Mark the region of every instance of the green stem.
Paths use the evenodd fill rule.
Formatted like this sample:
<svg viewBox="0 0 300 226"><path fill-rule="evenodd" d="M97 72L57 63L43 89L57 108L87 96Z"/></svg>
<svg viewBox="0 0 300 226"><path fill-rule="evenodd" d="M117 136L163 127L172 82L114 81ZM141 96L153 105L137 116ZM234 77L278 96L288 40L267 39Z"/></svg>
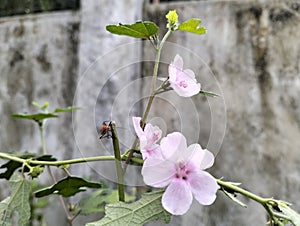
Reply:
<svg viewBox="0 0 300 226"><path fill-rule="evenodd" d="M161 53L161 51L166 41L172 32L173 32L170 28L167 33L164 36L158 47L156 50L155 62L152 77L152 82L150 95L144 114L142 118L141 123L142 128L144 128L148 116L154 99L156 94L156 83L158 72L159 64ZM136 146L138 142L138 137L136 136L134 141L131 147L131 149L128 155L128 157L124 166L124 169L123 171L125 174L127 166L132 158L133 156L134 149L136 149Z"/></svg>
<svg viewBox="0 0 300 226"><path fill-rule="evenodd" d="M217 182L220 186L226 190L230 191L230 193L238 193L255 201L259 203L264 207L268 214L270 218L270 222L274 221L276 224L277 225L282 225L279 223L281 223L278 219L278 218L282 218L288 220L290 220L289 217L279 213L274 212L272 209L272 207L276 206L276 200L275 200L271 198L263 198L250 192L235 185L231 182L227 182L223 181L220 179L218 179Z"/></svg>
<svg viewBox="0 0 300 226"><path fill-rule="evenodd" d="M111 161L115 160L115 156L100 156L81 158L68 160L56 161L42 161L29 159L25 159L5 153L0 152L0 158L5 159L11 160L17 162L25 164L39 165L58 166L66 165L71 164L75 164L88 162L99 161ZM143 163L143 160L138 158L132 158L131 160L136 163L141 164ZM126 160L127 159L127 155L122 155L121 158L122 160Z"/></svg>
<svg viewBox="0 0 300 226"><path fill-rule="evenodd" d="M230 182L226 182L219 179L218 178L217 182L220 186L228 190L236 192L241 194L251 199L264 205L266 203L271 199L269 199L263 198L252 193L235 185L234 185Z"/></svg>
<svg viewBox="0 0 300 226"><path fill-rule="evenodd" d="M125 202L124 183L123 170L122 170L120 149L119 146L119 142L116 127L114 120L113 122L110 122L110 126L112 134L113 145L114 151L116 168L118 185L118 189L119 201Z"/></svg>
<svg viewBox="0 0 300 226"><path fill-rule="evenodd" d="M47 153L45 144L44 135L44 121L40 122L40 120L38 123L40 134L42 149L44 155L48 154Z"/></svg>

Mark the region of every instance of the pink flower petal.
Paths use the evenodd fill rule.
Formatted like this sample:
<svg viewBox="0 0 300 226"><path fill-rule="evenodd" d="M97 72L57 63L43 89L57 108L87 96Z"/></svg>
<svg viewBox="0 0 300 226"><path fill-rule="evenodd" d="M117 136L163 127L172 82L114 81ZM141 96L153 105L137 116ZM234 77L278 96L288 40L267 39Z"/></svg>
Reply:
<svg viewBox="0 0 300 226"><path fill-rule="evenodd" d="M211 152L206 149L202 149L200 145L198 144L193 144L188 147L188 151L189 153L193 153L190 160L189 161L196 166L199 170L203 170L209 168L213 165L214 161L214 156Z"/></svg>
<svg viewBox="0 0 300 226"><path fill-rule="evenodd" d="M177 54L172 62L169 66L169 81L171 82L175 82L177 76L176 76L178 72L182 71L183 65L183 61L181 57Z"/></svg>
<svg viewBox="0 0 300 226"><path fill-rule="evenodd" d="M177 161L181 154L181 151L183 151L187 149L187 145L185 137L180 133L178 132L174 132L170 134L169 134L161 140L161 144L160 144L162 152L163 155L165 159L172 159L173 161Z"/></svg>
<svg viewBox="0 0 300 226"><path fill-rule="evenodd" d="M161 138L162 132L158 126L152 126L151 124L147 123L144 130L145 135L147 138L149 146L150 145L151 145L155 143Z"/></svg>
<svg viewBox="0 0 300 226"><path fill-rule="evenodd" d="M162 188L167 186L174 177L175 172L174 167L174 163L167 161L162 160L160 159L150 158L145 160L142 170L142 174L145 184L155 187Z"/></svg>
<svg viewBox="0 0 300 226"><path fill-rule="evenodd" d="M144 132L141 127L140 125L141 117L132 117L133 125L136 133L139 138L144 134Z"/></svg>
<svg viewBox="0 0 300 226"><path fill-rule="evenodd" d="M189 76L189 78L193 79L193 81L197 82L195 78L195 76L194 72L190 69L186 69L182 71L184 72L184 74L188 76Z"/></svg>
<svg viewBox="0 0 300 226"><path fill-rule="evenodd" d="M209 205L213 203L215 201L216 197L216 193L219 188L215 178L208 173L204 171L198 171L200 172L195 172L190 175L191 181L190 179L190 184L192 191L193 194L195 198L200 204L205 205Z"/></svg>
<svg viewBox="0 0 300 226"><path fill-rule="evenodd" d="M182 70L183 64L182 58L178 55L176 55L173 62L169 65L169 79L170 87L173 88L176 93L181 96L185 97L189 97L199 93L201 88L201 86L199 82L198 84L196 78L195 80L195 75L193 71L189 69Z"/></svg>
<svg viewBox="0 0 300 226"><path fill-rule="evenodd" d="M177 53L172 63L172 65L181 70L182 70L183 66L183 61L182 57L178 54Z"/></svg>
<svg viewBox="0 0 300 226"><path fill-rule="evenodd" d="M167 188L165 192L162 197L162 204L165 209L169 212L174 215L181 215L186 213L190 207L193 199L191 189L188 183L184 181L176 179L174 179Z"/></svg>
<svg viewBox="0 0 300 226"><path fill-rule="evenodd" d="M141 151L143 159L144 160L151 158L159 159L163 160L163 156L162 155L160 146L157 144L153 144L152 146L148 147L141 148Z"/></svg>

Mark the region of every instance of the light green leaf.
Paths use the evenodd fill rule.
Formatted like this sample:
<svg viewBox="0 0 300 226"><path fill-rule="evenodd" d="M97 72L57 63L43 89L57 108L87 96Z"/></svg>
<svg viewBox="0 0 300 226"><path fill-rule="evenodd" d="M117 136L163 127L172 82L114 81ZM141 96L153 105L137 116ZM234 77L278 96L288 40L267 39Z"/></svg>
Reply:
<svg viewBox="0 0 300 226"><path fill-rule="evenodd" d="M300 226L300 217L299 213L298 213L291 208L285 203L284 202L280 202L278 206L281 211L290 219L291 223L296 226Z"/></svg>
<svg viewBox="0 0 300 226"><path fill-rule="evenodd" d="M178 26L178 30L180 30L190 32L196 34L205 34L206 32L206 28L202 27L200 27L201 20L197 18L192 18L182 23Z"/></svg>
<svg viewBox="0 0 300 226"><path fill-rule="evenodd" d="M133 37L138 38L148 38L158 33L158 27L155 23L146 21L140 21L133 24L127 24L111 25L106 26L106 30L114 34L120 35L124 35Z"/></svg>
<svg viewBox="0 0 300 226"><path fill-rule="evenodd" d="M89 223L85 226L105 226L103 225L114 226L126 225L135 226L140 226L146 224L147 222L160 220L166 224L170 222L171 214L166 211L162 206L161 202L161 198L164 191L157 191L155 192L147 193L143 195L141 199L133 203L128 204L121 202L110 204L105 207L105 211L106 215L100 221Z"/></svg>
<svg viewBox="0 0 300 226"><path fill-rule="evenodd" d="M68 112L81 109L82 108L77 107L69 106L71 107L61 108L56 108L53 113L59 113Z"/></svg>
<svg viewBox="0 0 300 226"><path fill-rule="evenodd" d="M12 193L10 197L7 198L0 203L0 225L5 225L7 226L11 225L11 219L14 212L17 211L18 213L18 225L20 225L25 226L29 224L30 214L30 206L29 202L30 190L30 183L23 178L19 173L15 173L11 178L10 181L10 185L12 189Z"/></svg>
<svg viewBox="0 0 300 226"><path fill-rule="evenodd" d="M85 215L102 212L104 212L104 208L106 204L119 202L118 201L118 190L104 189L100 189L92 193L90 197L83 199L79 202L80 214ZM126 193L125 194L125 201L127 202L134 201L136 196L132 196Z"/></svg>
<svg viewBox="0 0 300 226"><path fill-rule="evenodd" d="M48 108L49 104L50 103L46 101L45 103L44 101L44 104L42 106L36 102L34 101L33 100L32 105L42 110L43 111L44 111Z"/></svg>
<svg viewBox="0 0 300 226"><path fill-rule="evenodd" d="M215 93L202 90L198 93L201 94L202 94L206 96L213 97L220 97L218 96L220 95Z"/></svg>
<svg viewBox="0 0 300 226"><path fill-rule="evenodd" d="M79 192L85 191L84 187L85 188L100 188L102 185L99 183L90 182L78 177L67 177L63 179L62 179L52 186L38 191L34 195L39 198L42 197L53 194L57 194L61 195L65 197L69 197L74 195Z"/></svg>
<svg viewBox="0 0 300 226"><path fill-rule="evenodd" d="M57 118L58 116L58 115L51 113L39 113L35 114L13 114L12 116L13 118L22 119L32 120L38 122L48 118Z"/></svg>

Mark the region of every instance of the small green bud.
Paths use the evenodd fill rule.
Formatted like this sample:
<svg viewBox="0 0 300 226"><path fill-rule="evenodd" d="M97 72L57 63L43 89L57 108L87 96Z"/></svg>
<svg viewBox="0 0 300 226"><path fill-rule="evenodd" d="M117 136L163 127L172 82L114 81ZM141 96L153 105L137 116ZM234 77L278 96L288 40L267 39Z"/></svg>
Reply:
<svg viewBox="0 0 300 226"><path fill-rule="evenodd" d="M33 178L37 177L43 172L44 168L43 167L38 165L39 166L32 167L30 171L30 174L32 177Z"/></svg>

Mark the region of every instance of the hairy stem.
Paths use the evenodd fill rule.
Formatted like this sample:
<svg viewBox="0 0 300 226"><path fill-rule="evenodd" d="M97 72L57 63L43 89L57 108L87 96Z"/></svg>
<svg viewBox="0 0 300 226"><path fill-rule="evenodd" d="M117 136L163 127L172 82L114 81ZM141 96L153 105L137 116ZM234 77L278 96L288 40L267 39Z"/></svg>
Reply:
<svg viewBox="0 0 300 226"><path fill-rule="evenodd" d="M159 64L161 53L161 51L166 41L172 32L173 32L170 28L167 33L164 36L158 47L156 50L155 62L152 76L152 80L150 96L144 113L142 118L141 123L142 128L144 128L148 116L154 99L156 94L156 83L158 72ZM127 166L132 158L133 156L134 149L136 149L136 146L138 142L138 137L136 136L130 151L128 155L128 157L124 166L124 169L123 171L125 174Z"/></svg>
<svg viewBox="0 0 300 226"><path fill-rule="evenodd" d="M42 161L29 159L25 159L6 153L4 153L0 152L0 158L5 159L11 160L17 162L30 165L42 165L55 166L59 166L71 164L75 164L88 162L97 161L111 161L115 160L115 156L99 156L82 158L66 160L58 161ZM143 160L138 158L132 158L131 160L136 163L141 164L143 163ZM127 155L122 155L121 158L122 160L126 160L127 159Z"/></svg>
<svg viewBox="0 0 300 226"><path fill-rule="evenodd" d="M113 120L111 123L110 121L110 126L112 134L113 145L114 151L115 160L117 176L118 184L118 189L119 201L125 202L124 183L123 171L121 163L121 155L120 153L119 142L116 127L115 123Z"/></svg>
<svg viewBox="0 0 300 226"><path fill-rule="evenodd" d="M40 122L38 122L39 129L40 133L40 137L41 141L42 149L43 154L46 155L47 153L45 144L44 135L44 121Z"/></svg>
<svg viewBox="0 0 300 226"><path fill-rule="evenodd" d="M218 185L228 190L233 191L237 193L239 193L259 203L264 204L269 201L269 199L263 198L252 193L248 191L237 186L230 182L226 182L219 179L217 181Z"/></svg>
<svg viewBox="0 0 300 226"><path fill-rule="evenodd" d="M227 182L223 181L220 179L218 179L217 182L221 188L222 187L225 190L230 191L230 193L238 193L255 201L262 205L265 209L269 216L271 225L272 225L274 221L275 225L281 225L281 222L277 219L280 218L290 220L288 216L278 213L274 212L271 207L275 207L279 201L271 198L264 198L254 194L238 186L231 182Z"/></svg>

